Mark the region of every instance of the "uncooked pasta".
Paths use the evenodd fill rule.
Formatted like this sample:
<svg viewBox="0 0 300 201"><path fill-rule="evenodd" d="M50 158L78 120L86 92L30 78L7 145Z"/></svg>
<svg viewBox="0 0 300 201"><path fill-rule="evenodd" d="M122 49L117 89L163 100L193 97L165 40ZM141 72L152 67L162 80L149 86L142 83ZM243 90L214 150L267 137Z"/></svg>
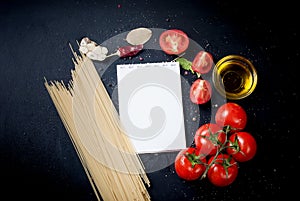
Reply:
<svg viewBox="0 0 300 201"><path fill-rule="evenodd" d="M111 201L129 201L136 200L141 201L146 200L150 200L150 196L146 188L150 186L150 182L146 174L143 164L129 138L121 125L118 114L92 61L84 55L78 55L72 50L74 54L74 61L75 69L71 71L72 75L72 80L66 85L61 81L48 81L45 79L45 86L53 102L75 148L92 186L98 200Z"/></svg>

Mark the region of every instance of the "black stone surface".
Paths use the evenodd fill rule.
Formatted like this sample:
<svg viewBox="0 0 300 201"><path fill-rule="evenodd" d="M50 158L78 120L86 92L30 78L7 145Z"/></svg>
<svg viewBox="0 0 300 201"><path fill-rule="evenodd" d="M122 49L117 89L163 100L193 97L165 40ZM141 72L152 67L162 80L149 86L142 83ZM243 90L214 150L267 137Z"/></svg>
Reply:
<svg viewBox="0 0 300 201"><path fill-rule="evenodd" d="M76 47L76 41L85 36L95 39L100 42L126 31L139 27L170 29L175 28L181 29L206 50L212 53L216 61L229 54L238 54L246 57L252 61L258 72L258 86L248 98L236 101L246 109L249 117L246 129L256 137L258 145L258 152L254 159L240 165L238 179L231 185L224 188L213 187L207 180L186 182L178 178L172 165L148 175L152 186L148 189L153 201L196 200L227 200L275 200L285 200L297 193L292 186L299 180L299 149L297 116L299 93L296 89L298 77L297 71L299 55L296 6L289 2L267 2L262 6L260 1L234 1L166 0L124 1L126 0L102 1L61 0L57 1L12 1L0 1L0 36L1 42L0 67L0 167L1 197L11 201L18 197L25 200L75 200L94 201L96 198L66 131L44 86L44 77L48 80L63 80L66 84L70 79L73 66L69 43ZM105 82L109 88L117 84L112 71L106 74ZM152 58L145 57L145 62L166 58L152 53ZM189 131L188 140L192 139L193 131ZM199 121L199 125L208 119L204 117ZM206 105L199 108L205 112Z"/></svg>

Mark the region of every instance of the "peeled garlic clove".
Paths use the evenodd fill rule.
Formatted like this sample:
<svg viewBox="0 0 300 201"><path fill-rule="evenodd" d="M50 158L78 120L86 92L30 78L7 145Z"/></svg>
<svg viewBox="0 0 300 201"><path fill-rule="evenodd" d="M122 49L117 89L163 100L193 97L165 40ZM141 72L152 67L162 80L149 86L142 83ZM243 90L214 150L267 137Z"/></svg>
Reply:
<svg viewBox="0 0 300 201"><path fill-rule="evenodd" d="M80 43L80 46L86 46L90 41L88 37L84 37L84 39L83 37Z"/></svg>
<svg viewBox="0 0 300 201"><path fill-rule="evenodd" d="M105 60L106 56L105 54L96 54L97 56L96 60L101 61Z"/></svg>
<svg viewBox="0 0 300 201"><path fill-rule="evenodd" d="M100 46L96 46L94 50L91 52L96 55L96 60L103 61L106 57L106 55L108 52L107 48Z"/></svg>
<svg viewBox="0 0 300 201"><path fill-rule="evenodd" d="M97 46L93 43L88 43L86 46L88 50L89 51L93 51L96 47Z"/></svg>
<svg viewBox="0 0 300 201"><path fill-rule="evenodd" d="M138 45L146 43L151 37L152 35L152 31L150 29L141 27L141 28L134 29L129 32L126 37L126 40L129 44L134 45Z"/></svg>
<svg viewBox="0 0 300 201"><path fill-rule="evenodd" d="M102 54L106 55L108 53L108 49L105 47L101 46L97 45L99 46L96 46L93 50L94 53L98 54Z"/></svg>
<svg viewBox="0 0 300 201"><path fill-rule="evenodd" d="M96 46L92 51L93 53L98 54L102 54L102 50L101 46Z"/></svg>
<svg viewBox="0 0 300 201"><path fill-rule="evenodd" d="M101 50L103 54L107 55L108 51L109 50L105 47L102 47L101 45Z"/></svg>
<svg viewBox="0 0 300 201"><path fill-rule="evenodd" d="M80 46L79 49L80 52L84 54L86 54L88 51L87 47L83 46Z"/></svg>
<svg viewBox="0 0 300 201"><path fill-rule="evenodd" d="M87 55L87 57L93 60L97 60L97 54L96 54L92 52L89 52L85 55Z"/></svg>

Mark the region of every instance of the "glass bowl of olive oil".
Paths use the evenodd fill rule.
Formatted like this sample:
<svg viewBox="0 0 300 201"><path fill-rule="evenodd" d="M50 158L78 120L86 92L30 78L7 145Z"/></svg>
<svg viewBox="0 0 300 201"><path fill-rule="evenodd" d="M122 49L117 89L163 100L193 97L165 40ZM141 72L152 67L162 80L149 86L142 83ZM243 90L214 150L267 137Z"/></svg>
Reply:
<svg viewBox="0 0 300 201"><path fill-rule="evenodd" d="M215 87L218 92L222 95L228 99L235 100L241 99L246 97L250 95L254 90L257 84L257 72L255 68L251 62L243 56L237 55L228 55L219 60L215 65L212 74L212 80Z"/></svg>

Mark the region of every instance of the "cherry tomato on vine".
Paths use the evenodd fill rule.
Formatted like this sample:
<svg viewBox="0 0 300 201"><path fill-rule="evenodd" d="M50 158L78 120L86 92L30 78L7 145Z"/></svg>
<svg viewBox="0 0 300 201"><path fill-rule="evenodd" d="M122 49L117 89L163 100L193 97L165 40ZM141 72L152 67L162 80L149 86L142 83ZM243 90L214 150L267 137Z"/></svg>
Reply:
<svg viewBox="0 0 300 201"><path fill-rule="evenodd" d="M213 58L211 54L203 50L199 51L201 52L198 52L194 59L192 63L192 69L193 71L201 74L205 74L209 72L211 69L213 65Z"/></svg>
<svg viewBox="0 0 300 201"><path fill-rule="evenodd" d="M171 30L167 30L161 33L159 40L159 43L161 48L166 54L173 55L178 55L182 53L188 48L189 44L189 39L187 35L187 34L180 30L176 29L169 29Z"/></svg>
<svg viewBox="0 0 300 201"><path fill-rule="evenodd" d="M232 156L235 160L239 162L243 162L251 160L255 155L257 150L257 144L255 139L252 134L248 133L250 132L245 132L239 131L241 132L236 132L229 136L228 142L226 150L228 154L232 155Z"/></svg>
<svg viewBox="0 0 300 201"><path fill-rule="evenodd" d="M238 167L237 163L230 155L226 154L219 154L214 161L214 156L211 156L208 161L209 168L207 173L207 177L210 182L216 186L220 187L224 187L229 185L233 183L237 177L238 173Z"/></svg>
<svg viewBox="0 0 300 201"><path fill-rule="evenodd" d="M198 104L202 104L206 103L211 99L212 89L211 85L209 82L209 81L199 78L198 79L194 81L190 88L190 99L193 103Z"/></svg>
<svg viewBox="0 0 300 201"><path fill-rule="evenodd" d="M227 102L219 107L216 112L215 117L215 121L218 125L223 127L226 126L230 126L231 132L232 133L236 131L240 131L244 129L246 127L247 119L247 115L245 110L241 106L236 103L231 102Z"/></svg>
<svg viewBox="0 0 300 201"><path fill-rule="evenodd" d="M187 148L182 150L176 155L174 166L175 164L175 170L178 176L183 179L189 181L195 180L199 178L202 175L206 168L205 163L206 165L206 160L205 156L201 155L198 149L194 147L189 147Z"/></svg>
<svg viewBox="0 0 300 201"><path fill-rule="evenodd" d="M211 123L206 123L199 127L195 134L194 139L195 144L202 154L207 155L215 155L222 144L224 144L226 140L226 136L225 132L222 131L222 127L218 126L217 124Z"/></svg>

